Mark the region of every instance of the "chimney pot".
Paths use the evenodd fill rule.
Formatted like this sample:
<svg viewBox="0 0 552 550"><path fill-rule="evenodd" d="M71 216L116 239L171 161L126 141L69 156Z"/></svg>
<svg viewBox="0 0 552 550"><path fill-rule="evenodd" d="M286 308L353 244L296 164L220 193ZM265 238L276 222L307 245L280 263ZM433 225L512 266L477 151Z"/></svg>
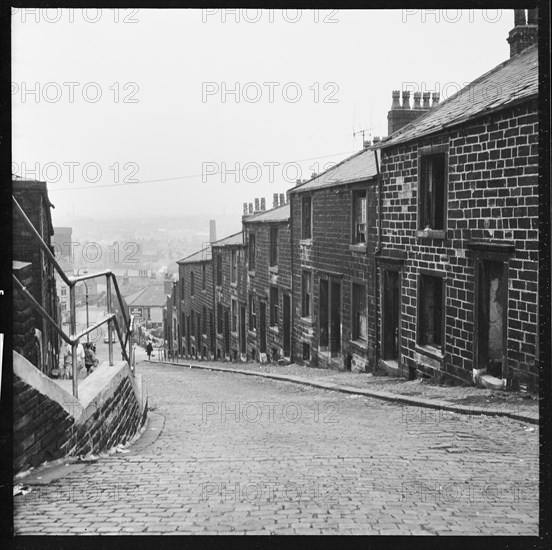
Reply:
<svg viewBox="0 0 552 550"><path fill-rule="evenodd" d="M316 172L312 172L311 177L311 179L315 178L317 175L317 173Z"/></svg>
<svg viewBox="0 0 552 550"><path fill-rule="evenodd" d="M379 136L375 136L373 139L373 144L375 145L381 141L381 138Z"/></svg>
<svg viewBox="0 0 552 550"><path fill-rule="evenodd" d="M526 22L526 20L525 9L514 9L514 25L517 26L525 26Z"/></svg>
<svg viewBox="0 0 552 550"><path fill-rule="evenodd" d="M394 110L402 108L401 107L399 99L400 97L400 91L398 90L394 90L396 91L392 91L392 101L391 110Z"/></svg>
<svg viewBox="0 0 552 550"><path fill-rule="evenodd" d="M414 96L414 102L413 109L421 109L421 96L422 96L421 92L415 92L413 98Z"/></svg>
<svg viewBox="0 0 552 550"><path fill-rule="evenodd" d="M409 110L410 108L410 91L403 91L402 94L402 108L405 109Z"/></svg>
<svg viewBox="0 0 552 550"><path fill-rule="evenodd" d="M249 203L249 214L253 214L254 210L253 209L253 203Z"/></svg>
<svg viewBox="0 0 552 550"><path fill-rule="evenodd" d="M274 193L273 196L273 208L277 208L278 206L278 193Z"/></svg>
<svg viewBox="0 0 552 550"><path fill-rule="evenodd" d="M244 202L243 205L243 214L246 215L248 211L248 206L246 202Z"/></svg>
<svg viewBox="0 0 552 550"><path fill-rule="evenodd" d="M437 106L435 105L439 104L440 98L440 94L437 92L433 92L432 95L432 107Z"/></svg>
<svg viewBox="0 0 552 550"><path fill-rule="evenodd" d="M260 207L261 211L265 211L266 207L266 204L265 199L263 196L260 200Z"/></svg>
<svg viewBox="0 0 552 550"><path fill-rule="evenodd" d="M366 149L370 147L371 143L369 139L368 140L364 140L363 143L363 148Z"/></svg>
<svg viewBox="0 0 552 550"><path fill-rule="evenodd" d="M422 108L424 109L428 109L432 106L430 106L430 101L431 93L429 92L424 92L423 95L423 104Z"/></svg>
<svg viewBox="0 0 552 550"><path fill-rule="evenodd" d="M280 199L280 206L282 206L286 204L286 195L283 193L282 193L279 195Z"/></svg>
<svg viewBox="0 0 552 550"><path fill-rule="evenodd" d="M255 206L255 211L259 211L259 204L260 206L259 198L255 198L254 200Z"/></svg>

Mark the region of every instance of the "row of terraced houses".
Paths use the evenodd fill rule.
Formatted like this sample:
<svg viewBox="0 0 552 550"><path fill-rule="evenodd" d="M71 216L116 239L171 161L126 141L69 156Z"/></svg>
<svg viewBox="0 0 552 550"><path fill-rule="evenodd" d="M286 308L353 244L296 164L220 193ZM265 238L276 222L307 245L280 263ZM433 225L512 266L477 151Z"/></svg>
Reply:
<svg viewBox="0 0 552 550"><path fill-rule="evenodd" d="M365 144L365 148L327 171L274 196L272 209L265 209L263 200L244 206L241 232L211 243L202 250L179 261L179 279L167 301L167 335L171 352L185 357L239 361L282 361L335 369L375 372L380 370L411 378L428 377L454 383L480 382L491 387L538 388L538 277L539 255L538 210L538 64L536 10L515 10L515 25L509 35L510 58L441 103L436 95L414 93L412 106L408 92L393 92L387 137Z"/></svg>

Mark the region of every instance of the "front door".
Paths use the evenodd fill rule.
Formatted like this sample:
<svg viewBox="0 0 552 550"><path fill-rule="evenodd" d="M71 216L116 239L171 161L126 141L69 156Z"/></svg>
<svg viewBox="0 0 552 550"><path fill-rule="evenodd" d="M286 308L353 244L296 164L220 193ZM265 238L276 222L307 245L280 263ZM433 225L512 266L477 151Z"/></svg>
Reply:
<svg viewBox="0 0 552 550"><path fill-rule="evenodd" d="M505 345L507 281L505 275L505 263L498 261L480 261L478 266L479 276L479 288L477 317L478 333L478 344L477 357L478 369L485 369L487 373L498 378L503 378L505 363Z"/></svg>
<svg viewBox="0 0 552 550"><path fill-rule="evenodd" d="M341 318L340 314L341 298L341 283L332 280L331 287L331 297L330 320L330 349L332 356L338 355L341 350Z"/></svg>
<svg viewBox="0 0 552 550"><path fill-rule="evenodd" d="M228 308L224 308L224 347L225 355L230 355L230 329L229 312Z"/></svg>
<svg viewBox="0 0 552 550"><path fill-rule="evenodd" d="M260 353L266 353L266 302L260 300L260 313L259 311L260 317Z"/></svg>
<svg viewBox="0 0 552 550"><path fill-rule="evenodd" d="M399 272L394 270L384 270L383 298L383 329L382 333L383 349L383 360L389 360L398 361L399 357L399 333L400 311L400 297Z"/></svg>
<svg viewBox="0 0 552 550"><path fill-rule="evenodd" d="M291 339L291 311L290 296L284 293L283 298L283 332L284 330L283 339L283 347L284 357L290 357Z"/></svg>
<svg viewBox="0 0 552 550"><path fill-rule="evenodd" d="M246 353L246 311L245 306L240 306L240 352L244 354Z"/></svg>

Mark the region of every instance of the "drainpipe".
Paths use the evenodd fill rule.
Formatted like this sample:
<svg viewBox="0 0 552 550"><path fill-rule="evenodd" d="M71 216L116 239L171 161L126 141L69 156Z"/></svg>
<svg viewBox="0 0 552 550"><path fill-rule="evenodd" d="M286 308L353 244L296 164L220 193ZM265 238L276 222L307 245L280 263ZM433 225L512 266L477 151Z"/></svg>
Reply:
<svg viewBox="0 0 552 550"><path fill-rule="evenodd" d="M378 290L378 274L377 259L374 257L374 302L376 314L375 325L375 364L373 370L374 374L376 372L380 356L380 346L379 341L380 333L377 315L379 310L381 317L381 303L378 309L379 288ZM378 195L377 202L377 243L374 255L379 255L381 251L381 233L382 211L382 174L381 176L378 160L377 150L374 150L375 159L377 174Z"/></svg>

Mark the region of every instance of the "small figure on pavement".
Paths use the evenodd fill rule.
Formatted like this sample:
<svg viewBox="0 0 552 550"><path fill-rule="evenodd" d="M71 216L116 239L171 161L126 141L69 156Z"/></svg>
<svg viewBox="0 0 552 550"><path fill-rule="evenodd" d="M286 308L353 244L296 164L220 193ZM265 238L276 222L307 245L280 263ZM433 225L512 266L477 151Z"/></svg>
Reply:
<svg viewBox="0 0 552 550"><path fill-rule="evenodd" d="M146 352L148 356L148 360L151 360L151 356L153 352L153 348L152 343L151 341L148 341L146 348Z"/></svg>
<svg viewBox="0 0 552 550"><path fill-rule="evenodd" d="M92 343L85 343L85 364L87 375L91 375L91 370L95 365L97 360L94 353Z"/></svg>

